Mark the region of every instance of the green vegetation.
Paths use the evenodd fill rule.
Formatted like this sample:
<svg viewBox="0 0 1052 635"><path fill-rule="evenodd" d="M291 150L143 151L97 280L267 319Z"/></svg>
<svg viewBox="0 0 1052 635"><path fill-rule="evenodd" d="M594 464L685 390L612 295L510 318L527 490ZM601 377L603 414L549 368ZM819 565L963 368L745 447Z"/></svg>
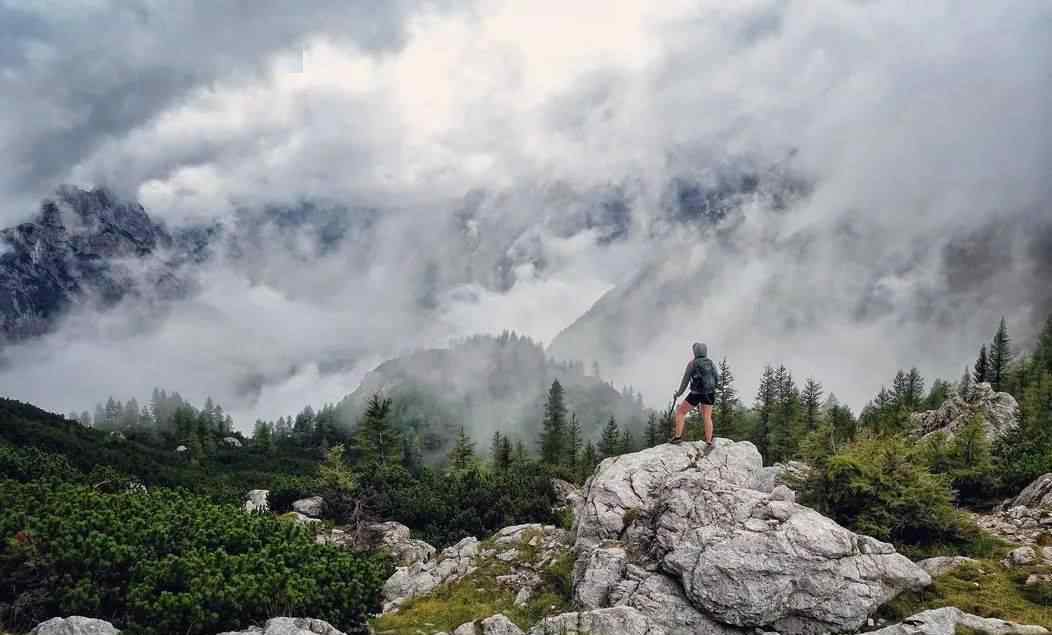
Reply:
<svg viewBox="0 0 1052 635"><path fill-rule="evenodd" d="M346 631L361 626L367 613L378 608L381 587L390 569L382 560L315 543L309 530L270 516L245 514L236 506L216 504L194 494L157 487L148 493L128 492L104 493L85 485L39 481L27 483L0 480L0 534L4 539L0 555L0 579L7 581L0 590L0 621L24 629L55 615L87 615L106 619L121 627L142 634L207 633L243 627L275 615L304 614L326 619Z"/></svg>
<svg viewBox="0 0 1052 635"><path fill-rule="evenodd" d="M948 574L935 579L934 584L924 591L904 593L880 610L880 616L895 622L924 610L952 606L983 617L997 618L1024 624L1034 624L1052 628L1052 605L1047 598L1039 595L1040 591L1025 586L1026 579L1031 574L1050 571L1039 567L1025 567L1006 569L997 561L1004 553L1003 548L995 557L979 560L977 564L967 564Z"/></svg>

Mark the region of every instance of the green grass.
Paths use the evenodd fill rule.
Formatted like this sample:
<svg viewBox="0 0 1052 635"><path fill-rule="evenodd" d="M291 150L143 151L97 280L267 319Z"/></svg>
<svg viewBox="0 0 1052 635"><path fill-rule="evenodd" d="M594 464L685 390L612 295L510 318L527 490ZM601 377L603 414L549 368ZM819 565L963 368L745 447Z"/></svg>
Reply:
<svg viewBox="0 0 1052 635"><path fill-rule="evenodd" d="M377 635L415 635L441 631L450 632L462 624L502 613L521 628L526 630L547 616L570 611L573 561L572 553L568 551L550 564L541 574L542 581L525 607L517 607L514 602L517 591L497 584L496 577L510 573L513 567L492 557L481 563L478 570L458 582L440 587L427 596L410 600L396 613L383 616L374 620L372 626ZM533 536L525 536L523 543L518 546L521 560L528 561L535 557L535 549L525 544ZM491 546L484 542L483 549Z"/></svg>
<svg viewBox="0 0 1052 635"><path fill-rule="evenodd" d="M1039 603L1036 589L1028 589L1023 585L1030 574L1052 572L1052 567L1018 567L1007 569L999 563L1003 550L999 549L994 558L982 559L976 564L966 564L955 571L936 579L931 587L920 592L906 592L880 609L879 615L895 622L925 610L950 606L955 606L966 612L984 617L995 618L1023 624L1036 624L1052 629L1052 605Z"/></svg>

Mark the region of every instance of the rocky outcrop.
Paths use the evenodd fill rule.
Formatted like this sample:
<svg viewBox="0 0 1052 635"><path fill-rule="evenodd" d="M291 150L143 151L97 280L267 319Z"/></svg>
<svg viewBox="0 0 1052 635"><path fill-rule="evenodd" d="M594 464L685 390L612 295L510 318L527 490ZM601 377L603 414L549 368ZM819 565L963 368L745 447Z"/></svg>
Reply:
<svg viewBox="0 0 1052 635"><path fill-rule="evenodd" d="M978 561L968 557L959 556L949 557L942 556L930 558L917 562L917 565L923 569L933 578L939 577L945 575L954 571L966 564L977 565Z"/></svg>
<svg viewBox="0 0 1052 635"><path fill-rule="evenodd" d="M703 444L664 445L603 461L587 484L576 528L574 586L575 599L585 610L627 605L672 634L692 632L724 632L760 628L789 633L850 632L860 627L875 609L905 589L919 589L931 583L930 576L886 543L853 533L812 510L793 502L792 490L772 482L754 445L720 440L707 456Z"/></svg>
<svg viewBox="0 0 1052 635"><path fill-rule="evenodd" d="M303 618L280 617L269 619L262 628L254 627L241 631L220 633L219 635L345 635L344 633L325 621L317 619Z"/></svg>
<svg viewBox="0 0 1052 635"><path fill-rule="evenodd" d="M370 550L381 550L386 552L394 559L398 566L403 566L407 567L415 564L430 561L437 551L434 547L423 541L410 538L410 528L397 522L374 523L366 527L364 535L365 542L364 547Z"/></svg>
<svg viewBox="0 0 1052 635"><path fill-rule="evenodd" d="M977 525L992 534L1013 543L1028 545L1034 545L1042 535L1052 531L1052 508L1033 508L1021 506L1017 506L1004 511L998 511L991 514L971 514Z"/></svg>
<svg viewBox="0 0 1052 635"><path fill-rule="evenodd" d="M523 635L523 631L509 619L501 613L488 618L474 622L464 624L453 631L453 635Z"/></svg>
<svg viewBox="0 0 1052 635"><path fill-rule="evenodd" d="M667 635L667 631L654 623L640 612L630 607L622 606L595 610L568 613L546 618L529 631L529 635ZM694 631L701 635L707 631Z"/></svg>
<svg viewBox="0 0 1052 635"><path fill-rule="evenodd" d="M298 500L292 503L293 510L308 517L316 518L320 518L324 512L325 502L321 496L314 496Z"/></svg>
<svg viewBox="0 0 1052 635"><path fill-rule="evenodd" d="M479 553L479 541L475 538L469 537L452 546L445 549L435 559L414 563L410 565L397 567L395 572L385 583L383 587L384 604L382 609L385 613L395 610L402 604L412 598L429 593L441 584L453 582L475 571L476 567L475 561Z"/></svg>
<svg viewBox="0 0 1052 635"><path fill-rule="evenodd" d="M108 622L101 620L77 616L63 618L53 618L38 625L28 635L117 635L121 632Z"/></svg>
<svg viewBox="0 0 1052 635"><path fill-rule="evenodd" d="M1021 506L1033 509L1048 508L1052 508L1052 473L1048 473L1039 477L1019 493L1008 505L1009 508Z"/></svg>
<svg viewBox="0 0 1052 635"><path fill-rule="evenodd" d="M951 394L938 409L911 414L911 422L914 435L923 438L935 433L943 433L950 438L977 416L981 416L987 436L991 441L1002 435L1014 425L1018 404L1011 394L1004 392L995 392L988 382L974 385L970 395Z"/></svg>
<svg viewBox="0 0 1052 635"><path fill-rule="evenodd" d="M960 626L979 633L990 635L1044 635L1050 632L1043 627L1034 625L1021 625L997 619L979 617L952 607L925 611L910 617L897 624L873 631L868 635L956 635Z"/></svg>
<svg viewBox="0 0 1052 635"><path fill-rule="evenodd" d="M569 511L576 517L576 512L579 505L583 502L583 498L581 489L575 485L561 479L555 478L552 482L557 498L557 504L554 511L558 512Z"/></svg>
<svg viewBox="0 0 1052 635"><path fill-rule="evenodd" d="M248 491L243 507L245 511L250 513L257 512L265 512L269 511L269 490L256 489Z"/></svg>

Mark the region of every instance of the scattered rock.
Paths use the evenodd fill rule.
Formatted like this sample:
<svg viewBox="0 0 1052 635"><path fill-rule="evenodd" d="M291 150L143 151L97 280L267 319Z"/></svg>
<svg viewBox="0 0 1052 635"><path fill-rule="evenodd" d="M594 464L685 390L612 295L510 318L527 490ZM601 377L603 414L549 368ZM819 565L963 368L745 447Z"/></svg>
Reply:
<svg viewBox="0 0 1052 635"><path fill-rule="evenodd" d="M243 508L246 512L269 512L269 504L268 500L269 494L269 490L257 489L248 491Z"/></svg>
<svg viewBox="0 0 1052 635"><path fill-rule="evenodd" d="M1048 473L1039 477L1025 488L1010 502L1009 507L1014 507L1021 506L1036 509L1044 507L1052 508L1052 473Z"/></svg>
<svg viewBox="0 0 1052 635"><path fill-rule="evenodd" d="M448 583L461 579L477 569L476 561L479 551L479 543L476 538L470 537L464 539L455 545L445 549L435 559L415 562L409 565L397 567L394 574L386 581L383 588L385 613L395 610L407 600L428 593L441 584Z"/></svg>
<svg viewBox="0 0 1052 635"><path fill-rule="evenodd" d="M1052 574L1031 574L1025 582L1025 586L1029 587L1038 585L1039 584L1052 584Z"/></svg>
<svg viewBox="0 0 1052 635"><path fill-rule="evenodd" d="M279 617L268 620L263 628L253 627L242 631L221 633L218 635L346 635L324 620L319 619Z"/></svg>
<svg viewBox="0 0 1052 635"><path fill-rule="evenodd" d="M666 626L691 624L707 629L763 628L796 633L843 632L859 629L874 610L905 589L919 589L931 583L931 577L888 544L851 532L807 507L788 501L787 490L776 491L757 449L750 443L719 440L707 456L701 443L667 444L603 461L585 487L585 501L576 525L574 597L586 610L629 605L652 624L658 624L662 612L677 614L664 619Z"/></svg>
<svg viewBox="0 0 1052 635"><path fill-rule="evenodd" d="M1004 560L1002 560L1002 564L1007 567L1018 566L1025 566L1037 563L1039 559L1037 551L1032 547L1028 546L1024 546L1012 550Z"/></svg>
<svg viewBox="0 0 1052 635"><path fill-rule="evenodd" d="M1043 534L1052 534L1052 508L1033 508L1022 506L1012 506L1006 509L989 514L969 514L979 527L996 536L1013 543L1028 545L1035 545Z"/></svg>
<svg viewBox="0 0 1052 635"><path fill-rule="evenodd" d="M977 564L977 561L968 557L956 556L954 557L936 557L930 558L917 562L917 565L926 571L933 578L945 575L957 569L965 564Z"/></svg>
<svg viewBox="0 0 1052 635"><path fill-rule="evenodd" d="M242 442L237 438L232 436L228 436L223 438L223 443L228 447L235 448L239 448L243 447Z"/></svg>
<svg viewBox="0 0 1052 635"><path fill-rule="evenodd" d="M564 635L668 635L665 630L651 621L638 611L629 607L621 606L611 608L569 613L547 618L530 630L528 635L549 635L553 633Z"/></svg>
<svg viewBox="0 0 1052 635"><path fill-rule="evenodd" d="M922 438L935 433L940 432L950 437L970 422L977 414L982 416L986 435L991 441L1002 435L1014 425L1016 412L1018 405L1014 397L1007 392L995 392L988 382L975 384L970 395L964 396L954 393L949 396L937 410L914 413L911 417L911 422L915 436Z"/></svg>
<svg viewBox="0 0 1052 635"><path fill-rule="evenodd" d="M136 481L130 481L125 490L126 492L136 494L144 494L148 493L148 489L143 483Z"/></svg>
<svg viewBox="0 0 1052 635"><path fill-rule="evenodd" d="M108 434L110 438L118 441L126 441L127 439L123 432L119 431L112 431Z"/></svg>
<svg viewBox="0 0 1052 635"><path fill-rule="evenodd" d="M292 505L293 510L307 516L318 518L322 516L325 504L324 499L320 496L313 496L295 501Z"/></svg>
<svg viewBox="0 0 1052 635"><path fill-rule="evenodd" d="M298 524L307 525L319 524L323 521L317 518L313 518L304 515L298 512L293 511L286 514L282 517L291 519Z"/></svg>
<svg viewBox="0 0 1052 635"><path fill-rule="evenodd" d="M188 447L184 445L180 445L175 448L175 452L178 453L184 453L189 451Z"/></svg>
<svg viewBox="0 0 1052 635"><path fill-rule="evenodd" d="M498 614L491 617L478 621L464 624L453 631L453 635L524 635L523 631L503 614Z"/></svg>
<svg viewBox="0 0 1052 635"><path fill-rule="evenodd" d="M365 548L372 550L384 550L394 558L398 566L409 566L417 563L429 561L435 554L437 550L431 545L423 541L410 538L411 533L409 528L397 522L386 522L372 524L366 527L365 535L366 541Z"/></svg>
<svg viewBox="0 0 1052 635"><path fill-rule="evenodd" d="M117 635L121 632L108 622L100 620L78 616L63 618L52 618L38 625L31 631L29 635Z"/></svg>
<svg viewBox="0 0 1052 635"><path fill-rule="evenodd" d="M1050 631L1040 626L1016 624L997 619L984 618L966 613L957 608L949 607L921 612L897 624L872 632L868 635L955 635L959 626L989 635L1044 635Z"/></svg>
<svg viewBox="0 0 1052 635"><path fill-rule="evenodd" d="M525 607L529 602L533 595L531 587L524 586L519 589L514 602L517 607Z"/></svg>

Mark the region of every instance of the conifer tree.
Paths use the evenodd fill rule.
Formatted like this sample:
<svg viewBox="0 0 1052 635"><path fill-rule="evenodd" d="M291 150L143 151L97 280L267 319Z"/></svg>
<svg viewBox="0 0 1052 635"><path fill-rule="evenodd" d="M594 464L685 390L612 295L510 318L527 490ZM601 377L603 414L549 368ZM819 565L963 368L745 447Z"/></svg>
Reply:
<svg viewBox="0 0 1052 635"><path fill-rule="evenodd" d="M764 369L754 406L757 416L757 423L752 440L765 460L769 460L769 450L768 439L777 391L775 380L775 370L768 364Z"/></svg>
<svg viewBox="0 0 1052 635"><path fill-rule="evenodd" d="M1047 318L1044 326L1039 335L1036 349L1034 353L1033 358L1039 369L1052 374L1052 313Z"/></svg>
<svg viewBox="0 0 1052 635"><path fill-rule="evenodd" d="M815 430L819 427L823 392L823 388L821 384L813 378L808 378L805 384L801 397L804 426L807 432Z"/></svg>
<svg viewBox="0 0 1052 635"><path fill-rule="evenodd" d="M925 381L916 367L912 367L906 377L905 392L903 405L912 412L920 407L924 392Z"/></svg>
<svg viewBox="0 0 1052 635"><path fill-rule="evenodd" d="M257 418L255 425L253 436L256 445L263 453L270 453L273 449L272 428L270 424Z"/></svg>
<svg viewBox="0 0 1052 635"><path fill-rule="evenodd" d="M503 437L498 429L496 430L493 435L491 443L490 454L492 462L496 466L498 463L498 459L503 443Z"/></svg>
<svg viewBox="0 0 1052 635"><path fill-rule="evenodd" d="M513 461L513 449L510 437L504 436L501 439L500 446L495 458L495 466L498 471L506 471L511 465Z"/></svg>
<svg viewBox="0 0 1052 635"><path fill-rule="evenodd" d="M973 374L973 379L976 384L990 381L990 366L986 347L984 344L980 350L979 356L975 362Z"/></svg>
<svg viewBox="0 0 1052 635"><path fill-rule="evenodd" d="M474 464L474 443L466 433L464 426L461 425L457 439L448 457L449 466L451 470L457 472L466 470Z"/></svg>
<svg viewBox="0 0 1052 635"><path fill-rule="evenodd" d="M1004 389L1007 378L1009 366L1014 356L1011 347L1011 342L1007 332L1005 317L1002 317L997 331L991 344L989 358L989 375L992 388L999 392Z"/></svg>
<svg viewBox="0 0 1052 635"><path fill-rule="evenodd" d="M656 413L651 412L648 417L648 418L645 430L645 439L646 447L656 447L659 443L659 436L657 418Z"/></svg>
<svg viewBox="0 0 1052 635"><path fill-rule="evenodd" d="M394 464L399 461L401 453L401 445L400 436L390 423L389 419L392 403L390 399L384 399L375 393L370 399L356 435L356 444L362 462L367 464L374 463L382 465Z"/></svg>
<svg viewBox="0 0 1052 635"><path fill-rule="evenodd" d="M573 471L576 472L579 462L582 443L581 438L581 428L575 413L572 413L567 431L567 437L566 450L567 456L565 464Z"/></svg>
<svg viewBox="0 0 1052 635"><path fill-rule="evenodd" d="M958 384L958 392L961 397L965 399L970 399L972 393L973 381L972 371L966 366L963 374Z"/></svg>
<svg viewBox="0 0 1052 635"><path fill-rule="evenodd" d="M618 454L627 454L635 451L635 444L634 437L628 426L626 426L623 431L620 442Z"/></svg>
<svg viewBox="0 0 1052 635"><path fill-rule="evenodd" d="M618 454L621 446L621 437L619 428L613 416L611 417L604 429L597 449L600 458L604 459Z"/></svg>
<svg viewBox="0 0 1052 635"><path fill-rule="evenodd" d="M736 425L738 400L737 391L734 385L734 376L725 356L719 364L719 375L716 388L716 400L714 410L715 424L719 426L725 436L736 436L737 429Z"/></svg>
<svg viewBox="0 0 1052 635"><path fill-rule="evenodd" d="M545 405L545 413L540 443L542 461L549 465L559 465L566 455L566 411L563 388L556 379L551 385Z"/></svg>
<svg viewBox="0 0 1052 635"><path fill-rule="evenodd" d="M514 462L522 464L527 461L529 457L525 444L523 443L521 439L517 439L515 444L514 457Z"/></svg>
<svg viewBox="0 0 1052 635"><path fill-rule="evenodd" d="M585 480L594 470L598 463L598 458L596 449L593 443L589 440L585 445L582 455L580 470L580 480Z"/></svg>

